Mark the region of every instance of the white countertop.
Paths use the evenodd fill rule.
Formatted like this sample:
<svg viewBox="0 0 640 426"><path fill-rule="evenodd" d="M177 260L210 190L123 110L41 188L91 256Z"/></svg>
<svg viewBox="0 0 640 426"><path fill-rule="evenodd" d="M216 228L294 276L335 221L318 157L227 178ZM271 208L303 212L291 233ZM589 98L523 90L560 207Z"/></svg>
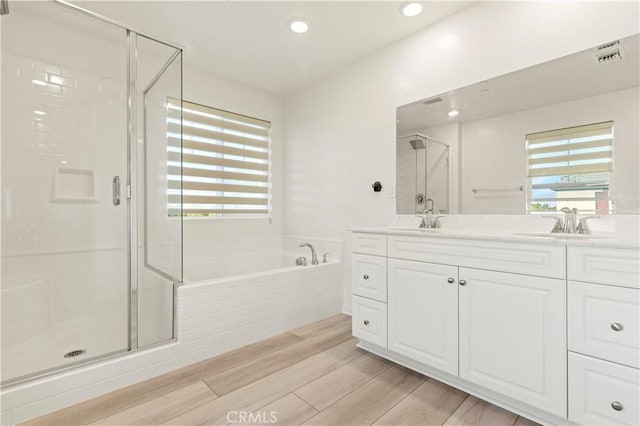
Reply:
<svg viewBox="0 0 640 426"><path fill-rule="evenodd" d="M636 249L640 248L639 236L632 234L611 233L577 234L553 234L546 232L509 231L454 229L439 228L435 229L425 228L381 227L372 227L368 228L355 228L349 229L353 232L409 236L416 236L426 238L445 238L475 240L557 245Z"/></svg>

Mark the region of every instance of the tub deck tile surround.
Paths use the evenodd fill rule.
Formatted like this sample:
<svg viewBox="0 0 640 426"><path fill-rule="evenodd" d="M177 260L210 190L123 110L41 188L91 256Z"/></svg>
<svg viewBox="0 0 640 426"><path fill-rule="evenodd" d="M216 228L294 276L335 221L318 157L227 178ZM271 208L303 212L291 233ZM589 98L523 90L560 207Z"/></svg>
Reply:
<svg viewBox="0 0 640 426"><path fill-rule="evenodd" d="M278 425L314 424L319 425L354 425L371 424L390 425L491 424L497 426L534 426L535 423L448 386L358 349L350 331L350 316L338 315L253 344L32 420L26 424L46 425L167 424L173 425L230 424L227 413L238 411L251 412L260 424L266 424L272 411L276 413ZM234 385L232 372L238 375L238 383Z"/></svg>

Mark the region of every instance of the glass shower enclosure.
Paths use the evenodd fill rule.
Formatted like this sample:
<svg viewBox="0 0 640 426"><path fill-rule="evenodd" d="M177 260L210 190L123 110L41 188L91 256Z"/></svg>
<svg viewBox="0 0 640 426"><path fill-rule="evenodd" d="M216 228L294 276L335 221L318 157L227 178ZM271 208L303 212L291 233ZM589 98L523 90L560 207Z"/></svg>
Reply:
<svg viewBox="0 0 640 426"><path fill-rule="evenodd" d="M181 118L182 80L182 50L60 1L11 2L10 13L2 16L1 156L2 174L1 271L2 385L9 385L85 363L169 341L175 337L174 291L182 279L182 217L180 208L168 211L168 188L181 199L181 182L168 182L169 167L181 170L182 123Z"/></svg>
<svg viewBox="0 0 640 426"><path fill-rule="evenodd" d="M450 169L449 165L450 153L450 148L446 143L438 141L420 133L415 133L409 135L398 137L396 145L396 185L397 189L396 200L397 214L414 214L429 211L434 213L445 214L450 212Z"/></svg>

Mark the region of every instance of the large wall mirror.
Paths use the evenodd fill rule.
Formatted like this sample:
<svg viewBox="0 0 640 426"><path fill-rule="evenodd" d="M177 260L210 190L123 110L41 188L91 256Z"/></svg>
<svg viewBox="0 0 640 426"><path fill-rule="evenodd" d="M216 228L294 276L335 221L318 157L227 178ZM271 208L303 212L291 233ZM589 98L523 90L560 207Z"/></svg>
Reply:
<svg viewBox="0 0 640 426"><path fill-rule="evenodd" d="M503 214L552 213L564 207L577 208L584 213L607 214L638 214L640 210L640 77L639 36L635 35L555 60L445 93L435 95L397 108L397 213L406 214L432 209L436 212L472 214Z"/></svg>

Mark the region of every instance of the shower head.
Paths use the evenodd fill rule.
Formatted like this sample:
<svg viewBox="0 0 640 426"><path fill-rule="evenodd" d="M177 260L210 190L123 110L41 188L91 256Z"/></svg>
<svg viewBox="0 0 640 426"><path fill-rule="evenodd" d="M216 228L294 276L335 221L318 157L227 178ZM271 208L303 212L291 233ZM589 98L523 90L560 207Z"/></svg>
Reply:
<svg viewBox="0 0 640 426"><path fill-rule="evenodd" d="M412 139L414 140L410 140L409 142L414 150L423 149L425 148L425 145L423 141L419 139Z"/></svg>
<svg viewBox="0 0 640 426"><path fill-rule="evenodd" d="M9 14L9 9L8 0L0 0L0 15L5 15Z"/></svg>

